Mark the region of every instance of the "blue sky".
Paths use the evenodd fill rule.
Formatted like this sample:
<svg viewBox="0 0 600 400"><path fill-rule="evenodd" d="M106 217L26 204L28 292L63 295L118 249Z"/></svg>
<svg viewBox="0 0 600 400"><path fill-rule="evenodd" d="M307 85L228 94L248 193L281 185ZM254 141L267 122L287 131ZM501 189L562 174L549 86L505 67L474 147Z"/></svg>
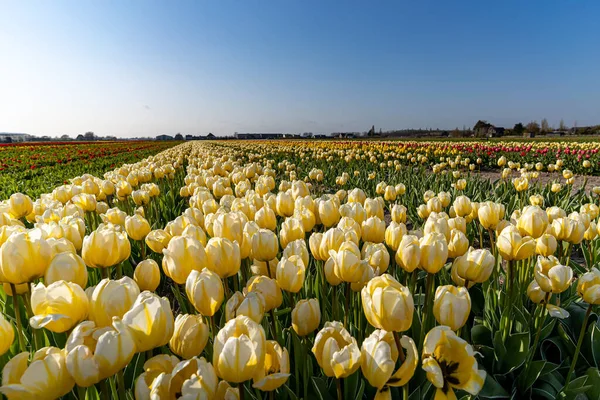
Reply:
<svg viewBox="0 0 600 400"><path fill-rule="evenodd" d="M545 117L556 126L562 117L567 124L600 124L600 2L547 0L507 1L382 1L206 0L161 2L149 0L0 1L0 131L72 136L90 130L100 135L132 136L183 133L228 135L237 132L366 131L373 125L381 129L471 126L480 118L504 127Z"/></svg>

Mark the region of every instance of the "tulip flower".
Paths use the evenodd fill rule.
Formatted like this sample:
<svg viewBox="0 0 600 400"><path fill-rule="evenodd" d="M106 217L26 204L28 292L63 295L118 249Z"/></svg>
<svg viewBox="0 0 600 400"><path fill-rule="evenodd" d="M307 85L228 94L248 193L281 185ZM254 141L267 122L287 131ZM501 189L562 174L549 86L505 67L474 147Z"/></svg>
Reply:
<svg viewBox="0 0 600 400"><path fill-rule="evenodd" d="M209 328L204 322L201 315L180 314L176 317L174 325L174 331L169 343L169 347L173 353L185 359L189 359L200 355L207 343L209 334Z"/></svg>
<svg viewBox="0 0 600 400"><path fill-rule="evenodd" d="M464 217L470 214L472 210L472 205L470 199L466 196L462 195L457 197L454 201L453 205L456 215L460 217Z"/></svg>
<svg viewBox="0 0 600 400"><path fill-rule="evenodd" d="M301 221L295 218L286 218L282 224L279 236L281 247L284 248L291 242L296 240L305 238L305 233L304 228Z"/></svg>
<svg viewBox="0 0 600 400"><path fill-rule="evenodd" d="M362 272L360 265L361 255L357 246L352 242L344 242L340 247L338 251L330 250L329 253L331 258L333 259L335 271L335 275L341 279L342 281L352 283L360 281Z"/></svg>
<svg viewBox="0 0 600 400"><path fill-rule="evenodd" d="M124 277L118 280L113 280L105 279L101 280L97 286L91 289L89 319L95 322L96 326L100 327L111 326L114 317L122 318L126 312L130 309L140 294L140 290L135 281L128 277Z"/></svg>
<svg viewBox="0 0 600 400"><path fill-rule="evenodd" d="M289 217L293 214L294 208L294 202L292 196L286 192L282 191L277 194L276 199L276 209L279 216L285 217Z"/></svg>
<svg viewBox="0 0 600 400"><path fill-rule="evenodd" d="M412 324L414 307L413 299L409 290L398 282L390 274L384 274L370 280L361 292L361 296L364 312L368 322L376 328L394 332L403 332L408 330Z"/></svg>
<svg viewBox="0 0 600 400"><path fill-rule="evenodd" d="M379 218L380 220L384 220L384 208L383 210L384 204L383 199L379 198L367 198L364 202L364 209L366 213L366 218L375 217Z"/></svg>
<svg viewBox="0 0 600 400"><path fill-rule="evenodd" d="M167 247L172 237L170 234L163 230L159 229L158 230L154 230L148 233L148 234L145 238L145 242L152 251L156 253L162 254L163 249Z"/></svg>
<svg viewBox="0 0 600 400"><path fill-rule="evenodd" d="M15 335L14 329L11 323L5 319L4 315L0 313L0 356L4 355L9 349L14 341Z"/></svg>
<svg viewBox="0 0 600 400"><path fill-rule="evenodd" d="M277 257L277 254L279 250L279 244L278 239L274 232L266 229L261 229L252 236L252 257L260 261L269 261Z"/></svg>
<svg viewBox="0 0 600 400"><path fill-rule="evenodd" d="M537 206L527 206L523 211L517 222L517 227L522 236L530 236L536 239L544 234L549 223L547 213Z"/></svg>
<svg viewBox="0 0 600 400"><path fill-rule="evenodd" d="M463 287L457 287L450 285L437 287L434 299L433 313L438 323L448 326L454 331L459 330L466 323L470 313L471 307L471 300L467 289Z"/></svg>
<svg viewBox="0 0 600 400"><path fill-rule="evenodd" d="M15 232L4 242L0 248L0 275L3 281L16 285L18 284L31 282L38 278L43 276L51 260L51 249L46 240L42 238L42 232L38 229L25 232Z"/></svg>
<svg viewBox="0 0 600 400"><path fill-rule="evenodd" d="M370 217L362 223L362 240L366 242L380 243L384 241L385 237L385 222L377 216L373 216L375 217Z"/></svg>
<svg viewBox="0 0 600 400"><path fill-rule="evenodd" d="M407 210L405 206L397 204L396 204L392 207L391 211L391 215L392 221L398 223L402 223L402 224L406 223L406 216Z"/></svg>
<svg viewBox="0 0 600 400"><path fill-rule="evenodd" d="M565 241L571 244L578 244L582 242L584 237L586 228L583 222L579 220L567 217L563 217L554 219L551 226L553 235L560 241Z"/></svg>
<svg viewBox="0 0 600 400"><path fill-rule="evenodd" d="M246 293L257 292L261 294L264 298L265 312L268 312L280 306L283 302L283 298L280 287L276 280L262 275L255 275L248 280L245 290Z"/></svg>
<svg viewBox="0 0 600 400"><path fill-rule="evenodd" d="M118 317L113 317L112 326L99 328L91 321L85 321L78 325L70 334L65 345L66 359L66 367L78 386L83 387L88 387L116 374L127 366L131 361L136 352L135 342L133 336L129 330Z"/></svg>
<svg viewBox="0 0 600 400"><path fill-rule="evenodd" d="M416 346L413 340L407 336L402 336L398 342L403 349L398 349L392 333L384 330L375 330L372 334L363 341L361 352L362 358L361 371L371 386L377 388L379 394L385 386L392 386L396 387L405 386L413 376L418 364L418 355ZM399 355L399 351L404 351L404 348L407 352L405 359L396 372L394 372L395 366Z"/></svg>
<svg viewBox="0 0 600 400"><path fill-rule="evenodd" d="M466 253L469 247L469 243L468 239L465 234L461 230L453 229L450 233L450 239L448 243L448 258L455 258L461 256Z"/></svg>
<svg viewBox="0 0 600 400"><path fill-rule="evenodd" d="M151 292L145 291L139 295L129 311L123 317L123 321L130 329L135 339L137 351L142 352L153 349L167 344L173 335L174 327L173 315L169 301L166 297L160 297Z"/></svg>
<svg viewBox="0 0 600 400"><path fill-rule="evenodd" d="M309 256L309 252L305 240L300 239L295 241L290 242L283 251L282 256L288 258L294 255L299 257L303 261L305 266L308 266L310 261Z"/></svg>
<svg viewBox="0 0 600 400"><path fill-rule="evenodd" d="M53 257L44 276L44 283L49 284L62 280L63 280L75 283L85 289L88 282L88 274L86 266L83 260L76 254L69 252L63 252Z"/></svg>
<svg viewBox="0 0 600 400"><path fill-rule="evenodd" d="M119 264L130 256L131 250L131 246L126 234L117 230L116 226L110 224L106 225L102 224L89 235L84 238L82 250L82 257L87 266L94 268L107 268Z"/></svg>
<svg viewBox="0 0 600 400"><path fill-rule="evenodd" d="M259 373L260 369L264 368L265 363L266 341L265 333L262 327L251 319L245 316L239 316L227 322L223 328L219 331L214 340L213 351L213 365L218 376L226 381L234 383L240 383L251 379Z"/></svg>
<svg viewBox="0 0 600 400"><path fill-rule="evenodd" d="M528 236L522 237L517 228L513 226L506 227L498 237L496 245L498 251L503 258L508 261L516 260L517 261L525 259L530 257L534 254L536 246L536 242L532 237Z"/></svg>
<svg viewBox="0 0 600 400"><path fill-rule="evenodd" d="M326 322L324 328L319 331L316 337L312 351L319 365L327 377L344 378L349 376L353 373L360 367L362 360L362 356L356 341L338 320L331 322Z"/></svg>
<svg viewBox="0 0 600 400"><path fill-rule="evenodd" d="M303 299L298 302L292 311L292 327L297 334L301 337L305 336L315 331L319 326L321 319L321 314L318 300L313 298L314 299Z"/></svg>
<svg viewBox="0 0 600 400"><path fill-rule="evenodd" d="M584 274L578 279L577 291L579 295L583 300L589 304L595 305L600 304L600 271L596 268L592 268L591 271Z"/></svg>
<svg viewBox="0 0 600 400"><path fill-rule="evenodd" d="M254 221L258 224L260 228L264 229L268 229L274 231L277 226L277 222L275 212L268 206L264 206L257 211L254 217Z"/></svg>
<svg viewBox="0 0 600 400"><path fill-rule="evenodd" d="M488 249L478 249L476 250L471 247L465 254L455 259L453 265L459 277L470 282L482 283L488 280L495 266L495 259Z"/></svg>
<svg viewBox="0 0 600 400"><path fill-rule="evenodd" d="M497 224L504 218L505 208L503 204L496 203L489 201L479 204L477 213L479 220L481 224L484 229L495 229Z"/></svg>
<svg viewBox="0 0 600 400"><path fill-rule="evenodd" d="M561 265L556 257L550 256L547 258L539 256L538 257L534 270L535 279L542 291L549 293L561 293L568 289L573 278L573 272L571 268L567 266Z"/></svg>
<svg viewBox="0 0 600 400"><path fill-rule="evenodd" d="M227 238L213 237L208 242L206 248L206 252L208 260L207 268L218 274L221 279L236 275L240 269L241 263L241 256L238 242L233 242Z"/></svg>
<svg viewBox="0 0 600 400"><path fill-rule="evenodd" d="M235 292L229 299L226 304L225 310L226 316L226 322L238 316L242 315L250 318L257 323L261 323L265 312L265 300L263 296L260 292L256 291L247 293L245 296L240 292Z"/></svg>
<svg viewBox="0 0 600 400"><path fill-rule="evenodd" d="M412 272L419 267L421 258L421 247L417 236L411 235L404 235L398 247L395 257L396 262L407 272Z"/></svg>
<svg viewBox="0 0 600 400"><path fill-rule="evenodd" d="M219 388L220 384L214 368L204 357L197 360L197 369L190 378L183 382L181 390L182 399L200 399L205 398L209 399L214 398L228 398L226 397L219 397L221 394ZM141 398L143 397L138 397L136 391L136 398ZM152 370L151 374L157 373ZM222 383L226 383L224 380Z"/></svg>
<svg viewBox="0 0 600 400"><path fill-rule="evenodd" d="M203 246L198 240L189 237L177 236L171 239L167 247L163 251L164 256L162 263L163 270L166 276L170 278L177 284L184 284L191 271L195 270L199 271L208 266L211 262Z"/></svg>
<svg viewBox="0 0 600 400"><path fill-rule="evenodd" d="M397 251L400 245L401 240L407 233L407 229L405 223L399 223L392 221L385 231L385 241L386 245L390 247L393 251Z"/></svg>
<svg viewBox="0 0 600 400"><path fill-rule="evenodd" d="M201 271L193 270L189 275L185 283L186 293L188 298L196 310L205 316L212 317L220 307L224 299L224 289L223 284L219 276L211 270L205 268Z"/></svg>
<svg viewBox="0 0 600 400"><path fill-rule="evenodd" d="M277 266L276 275L277 282L282 290L292 293L298 293L302 287L304 283L306 269L303 260L297 256L291 256L290 258L282 257Z"/></svg>
<svg viewBox="0 0 600 400"><path fill-rule="evenodd" d="M290 364L288 351L285 347L281 347L276 341L272 340L266 340L264 366L261 368L259 367L253 378L253 388L268 392L273 391L282 386L288 379L290 375Z"/></svg>
<svg viewBox="0 0 600 400"><path fill-rule="evenodd" d="M429 273L434 274L438 272L443 267L447 260L448 256L448 247L444 235L435 232L424 235L419 241L421 251L420 264L423 269Z"/></svg>
<svg viewBox="0 0 600 400"><path fill-rule="evenodd" d="M423 346L422 367L426 374L427 378L436 388L436 399L455 399L454 389L463 390L473 395L477 395L484 385L486 374L485 370L479 370L473 347L453 332L449 326L437 326L427 333Z"/></svg>
<svg viewBox="0 0 600 400"><path fill-rule="evenodd" d="M141 291L155 291L160 283L160 270L158 264L153 259L147 259L140 262L135 268L133 278L137 284Z"/></svg>
<svg viewBox="0 0 600 400"><path fill-rule="evenodd" d="M550 256L554 254L557 248L558 244L556 239L552 234L544 233L543 235L536 239L536 251L535 249L536 254L546 257Z"/></svg>
<svg viewBox="0 0 600 400"><path fill-rule="evenodd" d="M44 347L33 354L32 361L28 362L30 355L27 351L18 354L7 362L3 369L3 377L0 392L10 400L25 399L53 399L62 397L73 389L75 382L67 369L65 360L66 354L63 350L55 347Z"/></svg>
<svg viewBox="0 0 600 400"><path fill-rule="evenodd" d="M88 316L89 308L89 301L84 291L78 284L65 281L58 281L46 286L42 283L32 286L31 303L32 310L34 315L30 319L30 325L35 329L45 328L53 332L61 333L71 329L78 323L83 320Z"/></svg>

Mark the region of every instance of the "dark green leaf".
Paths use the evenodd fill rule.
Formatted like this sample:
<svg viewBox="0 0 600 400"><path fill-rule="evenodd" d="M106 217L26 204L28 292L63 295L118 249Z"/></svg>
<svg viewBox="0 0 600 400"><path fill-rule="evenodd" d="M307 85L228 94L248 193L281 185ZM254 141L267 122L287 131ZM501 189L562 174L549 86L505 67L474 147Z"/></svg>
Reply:
<svg viewBox="0 0 600 400"><path fill-rule="evenodd" d="M482 390L478 394L480 398L485 399L497 399L510 398L509 394L494 378L487 374Z"/></svg>
<svg viewBox="0 0 600 400"><path fill-rule="evenodd" d="M328 391L328 389L326 381L322 378L316 377L312 377L312 381L315 388L316 393L319 397L320 400L332 400L334 399Z"/></svg>

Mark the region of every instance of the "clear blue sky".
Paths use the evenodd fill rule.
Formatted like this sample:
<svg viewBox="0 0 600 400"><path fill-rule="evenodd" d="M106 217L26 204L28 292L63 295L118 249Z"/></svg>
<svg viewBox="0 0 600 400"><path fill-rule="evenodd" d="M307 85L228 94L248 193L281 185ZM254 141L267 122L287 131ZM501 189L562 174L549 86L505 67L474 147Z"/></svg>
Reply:
<svg viewBox="0 0 600 400"><path fill-rule="evenodd" d="M472 126L478 119L486 119L501 127L545 117L556 126L562 117L569 126L576 120L579 126L600 123L600 0L438 1L219 0L171 1L130 0L0 1L0 131L74 135L90 130L100 135L132 136L183 133L224 135L239 132L366 131L373 125L381 129Z"/></svg>

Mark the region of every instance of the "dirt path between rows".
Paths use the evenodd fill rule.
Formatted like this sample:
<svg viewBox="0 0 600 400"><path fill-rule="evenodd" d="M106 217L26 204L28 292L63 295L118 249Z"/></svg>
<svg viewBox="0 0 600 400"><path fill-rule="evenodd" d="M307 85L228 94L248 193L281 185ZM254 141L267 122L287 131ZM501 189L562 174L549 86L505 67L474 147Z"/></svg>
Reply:
<svg viewBox="0 0 600 400"><path fill-rule="evenodd" d="M590 192L593 187L600 186L600 176L590 176L576 175L572 190L578 190L585 184L586 192ZM565 180L560 173L556 173L540 172L538 180L543 184L551 183L555 181L564 184ZM501 177L501 172L487 171L483 171L478 173L481 178L488 179L493 182L499 180ZM513 173L510 178L519 176L518 173Z"/></svg>

